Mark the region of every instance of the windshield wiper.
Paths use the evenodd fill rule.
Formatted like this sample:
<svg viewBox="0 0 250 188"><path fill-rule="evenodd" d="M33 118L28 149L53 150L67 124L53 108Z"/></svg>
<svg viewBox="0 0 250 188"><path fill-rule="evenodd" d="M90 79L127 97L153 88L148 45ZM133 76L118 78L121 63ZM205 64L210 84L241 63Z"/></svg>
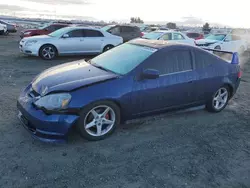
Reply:
<svg viewBox="0 0 250 188"><path fill-rule="evenodd" d="M110 73L119 74L106 68L95 63L94 63L90 60L88 61L87 62L93 66L103 70L107 72L112 72Z"/></svg>

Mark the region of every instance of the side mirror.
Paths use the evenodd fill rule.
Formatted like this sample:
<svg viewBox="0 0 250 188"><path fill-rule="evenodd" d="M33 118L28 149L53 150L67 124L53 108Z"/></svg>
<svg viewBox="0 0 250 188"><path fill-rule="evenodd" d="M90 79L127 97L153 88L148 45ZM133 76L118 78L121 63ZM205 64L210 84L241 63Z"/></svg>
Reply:
<svg viewBox="0 0 250 188"><path fill-rule="evenodd" d="M65 34L61 37L64 38L69 38L69 35L67 34Z"/></svg>
<svg viewBox="0 0 250 188"><path fill-rule="evenodd" d="M143 71L141 75L141 79L154 79L159 78L160 73L159 72L158 70L152 69L147 69Z"/></svg>
<svg viewBox="0 0 250 188"><path fill-rule="evenodd" d="M48 31L48 28L45 28L44 31Z"/></svg>

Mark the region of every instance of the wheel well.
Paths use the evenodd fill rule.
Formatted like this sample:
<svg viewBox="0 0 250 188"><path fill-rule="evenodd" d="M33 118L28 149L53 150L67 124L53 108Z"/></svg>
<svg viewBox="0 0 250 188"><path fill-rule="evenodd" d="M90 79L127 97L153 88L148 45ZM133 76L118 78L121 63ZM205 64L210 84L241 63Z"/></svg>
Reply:
<svg viewBox="0 0 250 188"><path fill-rule="evenodd" d="M55 46L52 44L47 43L47 44L42 45L39 49L39 54L42 48L43 47L47 45L49 45L53 46L56 50L56 54L58 54L58 50L57 50L56 46Z"/></svg>
<svg viewBox="0 0 250 188"><path fill-rule="evenodd" d="M232 98L234 91L234 89L232 85L230 84L225 84L225 87L226 85L229 89L230 94L229 92L230 95L230 98Z"/></svg>

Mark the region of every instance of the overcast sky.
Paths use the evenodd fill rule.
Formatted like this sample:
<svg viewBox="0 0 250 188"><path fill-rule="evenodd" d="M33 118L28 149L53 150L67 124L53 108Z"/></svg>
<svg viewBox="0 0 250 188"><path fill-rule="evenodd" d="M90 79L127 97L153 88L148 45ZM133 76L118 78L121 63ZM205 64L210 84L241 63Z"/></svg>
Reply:
<svg viewBox="0 0 250 188"><path fill-rule="evenodd" d="M236 27L250 27L249 12L250 2L247 0L240 0L234 1L230 0L175 0L177 1L169 0L0 0L0 14L6 14L20 16L28 15L31 17L35 17L43 15L52 16L56 15L65 17L68 16L70 17L75 16L76 18L83 17L90 19L94 19L107 21L118 20L128 20L133 16L138 16L146 22L159 21L182 21L183 18L190 17L201 19L208 22L219 23Z"/></svg>

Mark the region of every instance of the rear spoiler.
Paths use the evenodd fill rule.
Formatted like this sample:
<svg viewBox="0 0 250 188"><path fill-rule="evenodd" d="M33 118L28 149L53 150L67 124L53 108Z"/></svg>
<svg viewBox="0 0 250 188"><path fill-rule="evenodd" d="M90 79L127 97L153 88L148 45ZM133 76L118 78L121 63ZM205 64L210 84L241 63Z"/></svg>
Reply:
<svg viewBox="0 0 250 188"><path fill-rule="evenodd" d="M232 54L232 57L231 64L239 64L239 57L238 52L234 52L219 50L215 49L203 48L202 49L215 52L219 52L227 54Z"/></svg>

